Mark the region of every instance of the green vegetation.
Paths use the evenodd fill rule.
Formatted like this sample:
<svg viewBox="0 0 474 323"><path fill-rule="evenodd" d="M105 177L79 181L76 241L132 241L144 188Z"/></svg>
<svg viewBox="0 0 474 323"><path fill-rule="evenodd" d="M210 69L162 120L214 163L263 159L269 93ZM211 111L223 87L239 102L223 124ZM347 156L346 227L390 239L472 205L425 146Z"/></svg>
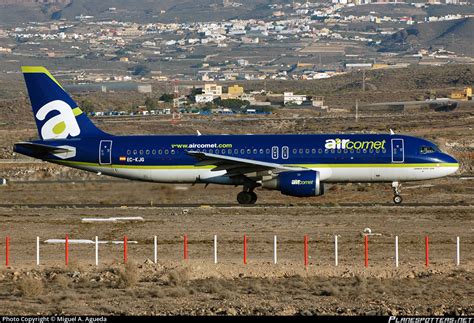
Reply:
<svg viewBox="0 0 474 323"><path fill-rule="evenodd" d="M173 102L174 98L174 95L166 93L165 93L163 94L159 97L160 102L161 101L165 101L163 102L169 103Z"/></svg>
<svg viewBox="0 0 474 323"><path fill-rule="evenodd" d="M157 105L156 101L152 98L151 97L147 97L145 101L145 105L147 108L147 110L152 110L156 109Z"/></svg>
<svg viewBox="0 0 474 323"><path fill-rule="evenodd" d="M242 107L246 107L250 104L249 101L237 99L227 99L223 100L219 98L217 98L213 100L214 104L221 107L228 108L232 110L238 110L242 108Z"/></svg>
<svg viewBox="0 0 474 323"><path fill-rule="evenodd" d="M81 109L84 113L89 114L94 111L95 111L95 107L93 103L90 101L86 99L82 100L81 99L80 107Z"/></svg>
<svg viewBox="0 0 474 323"><path fill-rule="evenodd" d="M150 68L143 64L140 64L128 69L131 70L132 74L136 76L144 76L150 73Z"/></svg>
<svg viewBox="0 0 474 323"><path fill-rule="evenodd" d="M196 88L194 85L190 93L187 97L187 98L190 102L195 103L196 101L195 99L196 95L201 94L202 94L202 88Z"/></svg>

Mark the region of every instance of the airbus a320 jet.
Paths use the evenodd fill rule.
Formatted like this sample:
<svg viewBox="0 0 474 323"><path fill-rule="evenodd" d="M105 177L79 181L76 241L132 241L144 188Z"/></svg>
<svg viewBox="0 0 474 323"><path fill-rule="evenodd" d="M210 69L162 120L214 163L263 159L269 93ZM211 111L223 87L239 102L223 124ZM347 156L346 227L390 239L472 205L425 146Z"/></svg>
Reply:
<svg viewBox="0 0 474 323"><path fill-rule="evenodd" d="M459 165L456 159L440 150L434 143L421 138L396 134L332 134L216 135L137 135L117 136L106 133L96 127L56 80L44 67L24 66L22 68L39 134L38 140L15 143L14 151L29 156L53 163L111 176L135 180L162 183L192 183L230 185L244 187L236 196L239 204L254 204L257 200L256 188L277 190L286 195L300 197L323 196L325 183L374 182L391 183L394 193L393 203L401 204L400 186L402 182L434 179L450 175L457 171Z"/></svg>

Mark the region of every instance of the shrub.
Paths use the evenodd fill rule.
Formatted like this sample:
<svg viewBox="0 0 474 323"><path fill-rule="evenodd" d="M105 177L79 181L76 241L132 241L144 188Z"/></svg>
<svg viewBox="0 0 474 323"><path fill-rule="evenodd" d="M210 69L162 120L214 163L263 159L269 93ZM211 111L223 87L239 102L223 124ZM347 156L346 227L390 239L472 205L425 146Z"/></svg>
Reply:
<svg viewBox="0 0 474 323"><path fill-rule="evenodd" d="M18 284L18 288L22 296L30 297L34 297L38 296L42 294L44 290L44 286L42 280L38 280L30 277L25 277L20 280Z"/></svg>
<svg viewBox="0 0 474 323"><path fill-rule="evenodd" d="M119 280L121 287L125 287L126 288L135 286L138 283L139 279L139 275L137 271L137 268L135 264L131 262L127 262L124 269L120 270L119 273Z"/></svg>
<svg viewBox="0 0 474 323"><path fill-rule="evenodd" d="M189 268L183 268L185 269L169 271L168 276L168 284L174 286L182 285L187 283L189 281L190 277L190 272Z"/></svg>

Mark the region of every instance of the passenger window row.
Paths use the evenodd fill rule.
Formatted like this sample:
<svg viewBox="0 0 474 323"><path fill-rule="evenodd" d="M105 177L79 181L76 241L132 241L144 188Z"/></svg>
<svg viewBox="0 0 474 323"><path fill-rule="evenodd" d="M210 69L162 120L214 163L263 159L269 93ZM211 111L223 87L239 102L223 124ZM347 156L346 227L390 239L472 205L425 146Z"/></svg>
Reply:
<svg viewBox="0 0 474 323"><path fill-rule="evenodd" d="M169 154L173 155L177 152L175 150L171 149L172 150L164 149L160 149L158 150L155 149L151 150L127 150L127 155L150 155L169 155Z"/></svg>
<svg viewBox="0 0 474 323"><path fill-rule="evenodd" d="M253 149L248 148L246 149L214 149L197 149L197 151L208 153L227 155L245 155L245 154L249 155L253 154L254 155L260 154L261 155L265 154L270 155L270 148L262 149L263 148L257 149L253 148ZM341 154L366 153L386 153L386 149L381 150L379 149L373 150L375 149L349 149L324 149L324 154ZM173 149L160 149L146 150L140 149L142 150L127 150L127 155L169 155L169 154L173 155L177 152ZM306 149L300 148L299 149L293 148L292 150L292 154L295 155L323 154L323 149L319 149L317 150L314 148L311 149L307 148Z"/></svg>

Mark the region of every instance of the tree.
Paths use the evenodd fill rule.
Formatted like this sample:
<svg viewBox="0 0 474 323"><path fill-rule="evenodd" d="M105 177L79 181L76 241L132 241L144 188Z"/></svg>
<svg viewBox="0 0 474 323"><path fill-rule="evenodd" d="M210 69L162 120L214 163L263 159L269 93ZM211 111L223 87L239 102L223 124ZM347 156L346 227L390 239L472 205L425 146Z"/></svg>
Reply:
<svg viewBox="0 0 474 323"><path fill-rule="evenodd" d="M209 112L216 107L215 106L213 103L209 102L208 102L200 109L206 112Z"/></svg>
<svg viewBox="0 0 474 323"><path fill-rule="evenodd" d="M242 108L243 106L247 106L249 105L249 101L237 99L230 99L222 100L219 98L217 98L213 100L213 101L216 105L231 109L232 110L238 110Z"/></svg>
<svg viewBox="0 0 474 323"><path fill-rule="evenodd" d="M127 50L125 48L121 48L116 51L115 52L116 55L119 56L123 56L127 54Z"/></svg>
<svg viewBox="0 0 474 323"><path fill-rule="evenodd" d="M196 95L202 94L202 88L196 88L194 85L190 93L187 97L190 102L195 103L196 101L195 96L196 98Z"/></svg>
<svg viewBox="0 0 474 323"><path fill-rule="evenodd" d="M62 11L60 10L58 11L56 11L51 14L51 20L60 20L62 16Z"/></svg>
<svg viewBox="0 0 474 323"><path fill-rule="evenodd" d="M147 97L145 101L145 105L147 108L147 110L152 110L156 109L156 104L155 100L150 97Z"/></svg>
<svg viewBox="0 0 474 323"><path fill-rule="evenodd" d="M365 26L364 30L367 32L376 32L377 28L372 24L368 24L370 25Z"/></svg>
<svg viewBox="0 0 474 323"><path fill-rule="evenodd" d="M83 112L87 114L91 114L90 113L95 111L95 107L93 103L86 99L81 101L81 105L80 107Z"/></svg>
<svg viewBox="0 0 474 323"><path fill-rule="evenodd" d="M173 102L174 98L175 97L171 94L165 93L166 94L162 94L159 98L159 100L169 103Z"/></svg>
<svg viewBox="0 0 474 323"><path fill-rule="evenodd" d="M138 76L144 76L150 73L151 71L146 65L140 64L131 68L132 74Z"/></svg>

